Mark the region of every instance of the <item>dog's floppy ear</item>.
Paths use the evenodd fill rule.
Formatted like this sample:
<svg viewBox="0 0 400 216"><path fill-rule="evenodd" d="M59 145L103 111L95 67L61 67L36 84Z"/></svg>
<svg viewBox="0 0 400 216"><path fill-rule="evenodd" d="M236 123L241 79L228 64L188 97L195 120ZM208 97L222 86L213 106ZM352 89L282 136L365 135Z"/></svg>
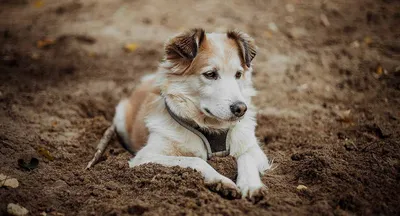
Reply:
<svg viewBox="0 0 400 216"><path fill-rule="evenodd" d="M237 44L239 49L239 53L241 56L243 62L249 69L251 65L251 62L254 58L256 55L256 50L257 48L254 42L254 39L245 33L242 32L237 30L232 30L227 32L227 37L236 41Z"/></svg>
<svg viewBox="0 0 400 216"><path fill-rule="evenodd" d="M166 57L167 60L181 60L192 61L196 56L203 41L205 37L205 30L198 28L192 29L183 33L178 35L167 42L165 47Z"/></svg>

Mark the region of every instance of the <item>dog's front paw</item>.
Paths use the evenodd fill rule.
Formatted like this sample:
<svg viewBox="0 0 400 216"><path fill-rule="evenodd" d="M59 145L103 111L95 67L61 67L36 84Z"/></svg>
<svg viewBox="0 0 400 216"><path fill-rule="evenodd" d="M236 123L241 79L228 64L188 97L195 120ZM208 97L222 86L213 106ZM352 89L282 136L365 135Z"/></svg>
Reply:
<svg viewBox="0 0 400 216"><path fill-rule="evenodd" d="M250 201L254 203L256 203L263 199L266 195L267 194L267 190L266 186L262 185L253 186L247 185L239 185L242 195L242 198L246 198Z"/></svg>
<svg viewBox="0 0 400 216"><path fill-rule="evenodd" d="M207 187L211 190L218 193L222 196L229 199L237 199L241 197L241 193L239 189L234 182L229 179L225 178L227 179L222 179L209 182L206 183Z"/></svg>

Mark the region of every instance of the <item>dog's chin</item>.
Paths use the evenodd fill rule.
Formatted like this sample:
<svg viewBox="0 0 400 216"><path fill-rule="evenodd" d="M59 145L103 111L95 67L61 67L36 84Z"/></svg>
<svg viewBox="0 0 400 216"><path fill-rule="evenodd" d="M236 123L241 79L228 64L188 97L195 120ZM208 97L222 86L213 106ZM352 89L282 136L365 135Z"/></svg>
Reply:
<svg viewBox="0 0 400 216"><path fill-rule="evenodd" d="M203 120L203 124L206 126L221 129L226 128L236 124L236 123L242 119L243 119L243 117L239 117L233 116L229 118L222 118L212 114L213 113L207 113L206 111L202 111L204 116Z"/></svg>

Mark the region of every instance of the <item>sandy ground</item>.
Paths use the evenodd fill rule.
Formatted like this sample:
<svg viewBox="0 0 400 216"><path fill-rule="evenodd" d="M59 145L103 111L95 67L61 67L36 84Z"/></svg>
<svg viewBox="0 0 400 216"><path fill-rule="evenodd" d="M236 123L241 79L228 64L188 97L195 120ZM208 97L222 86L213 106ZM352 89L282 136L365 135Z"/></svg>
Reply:
<svg viewBox="0 0 400 216"><path fill-rule="evenodd" d="M119 215L123 214L150 215L218 214L223 215L400 215L400 169L400 2L395 0L326 0L210 1L109 0L55 1L2 0L0 7L0 172L19 180L19 188L0 187L0 215L6 214L7 203L17 203L27 208L33 216L45 212L49 215ZM129 156L114 140L102 161L89 171L83 170L95 151L95 146L112 119L116 103L133 89L142 75L154 72L163 55L163 42L172 35L191 27L202 27L209 31L222 31L232 28L238 28L254 36L259 47L256 59L254 82L259 92L254 100L259 109L257 134L268 157L274 160L274 169L267 172L262 179L269 189L268 195L255 205L245 200L227 200L208 190L199 174L190 169L168 168L153 164L129 169L127 163ZM222 173L233 179L237 176L233 158L219 158L210 162ZM18 166L18 159L28 160L33 157L39 158L39 166L29 172ZM129 53L123 50L124 45L132 43L138 48ZM307 190L296 190L297 185L305 185Z"/></svg>

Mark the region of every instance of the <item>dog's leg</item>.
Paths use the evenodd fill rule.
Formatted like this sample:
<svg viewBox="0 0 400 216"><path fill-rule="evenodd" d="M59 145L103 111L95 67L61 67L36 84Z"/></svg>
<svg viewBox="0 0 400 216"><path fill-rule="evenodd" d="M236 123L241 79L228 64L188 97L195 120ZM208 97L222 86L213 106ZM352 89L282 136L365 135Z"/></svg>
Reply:
<svg viewBox="0 0 400 216"><path fill-rule="evenodd" d="M247 198L254 202L258 202L261 199L266 195L266 188L262 182L260 178L260 174L270 167L269 163L265 155L262 151L258 145L254 145L254 146L244 153L237 158L238 169L238 173L237 184L240 189L242 193L242 198Z"/></svg>
<svg viewBox="0 0 400 216"><path fill-rule="evenodd" d="M139 154L135 157L129 162L130 167L132 167L151 162L160 164L166 166L176 166L192 168L200 172L203 176L206 184L211 190L215 191L228 198L240 198L241 195L239 190L233 181L226 177L220 174L205 161L203 159L195 157L168 156L160 155L152 155L144 156Z"/></svg>

